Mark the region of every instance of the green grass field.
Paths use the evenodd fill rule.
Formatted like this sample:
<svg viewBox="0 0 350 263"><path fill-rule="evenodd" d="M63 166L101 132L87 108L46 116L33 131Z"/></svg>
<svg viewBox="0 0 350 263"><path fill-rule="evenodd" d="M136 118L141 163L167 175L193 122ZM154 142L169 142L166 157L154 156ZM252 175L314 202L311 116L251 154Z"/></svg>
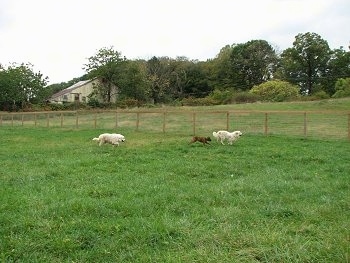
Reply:
<svg viewBox="0 0 350 263"><path fill-rule="evenodd" d="M92 129L30 128L22 127L0 127L0 262L350 262L350 145L348 140L321 140L279 136L245 135L232 146L216 144L205 147L200 144L187 145L192 137L168 133L154 132L144 133L129 129L118 130L126 136L126 142L114 148L110 145L98 146L91 139L105 130Z"/></svg>

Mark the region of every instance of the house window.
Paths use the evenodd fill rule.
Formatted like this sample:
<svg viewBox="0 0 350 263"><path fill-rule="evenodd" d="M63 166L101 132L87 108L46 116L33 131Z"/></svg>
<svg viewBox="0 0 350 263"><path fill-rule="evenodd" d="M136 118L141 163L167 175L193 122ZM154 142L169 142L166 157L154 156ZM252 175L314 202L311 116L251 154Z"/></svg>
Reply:
<svg viewBox="0 0 350 263"><path fill-rule="evenodd" d="M67 95L63 95L63 101L68 101L68 96Z"/></svg>
<svg viewBox="0 0 350 263"><path fill-rule="evenodd" d="M74 101L79 101L79 94L74 94Z"/></svg>

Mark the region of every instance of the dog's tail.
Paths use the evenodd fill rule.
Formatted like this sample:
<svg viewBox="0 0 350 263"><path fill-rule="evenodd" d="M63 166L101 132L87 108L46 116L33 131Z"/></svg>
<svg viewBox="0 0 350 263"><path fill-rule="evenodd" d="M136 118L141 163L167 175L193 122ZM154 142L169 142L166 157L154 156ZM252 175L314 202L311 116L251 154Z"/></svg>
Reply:
<svg viewBox="0 0 350 263"><path fill-rule="evenodd" d="M219 137L218 133L214 131L213 133L212 133L215 138L218 138Z"/></svg>

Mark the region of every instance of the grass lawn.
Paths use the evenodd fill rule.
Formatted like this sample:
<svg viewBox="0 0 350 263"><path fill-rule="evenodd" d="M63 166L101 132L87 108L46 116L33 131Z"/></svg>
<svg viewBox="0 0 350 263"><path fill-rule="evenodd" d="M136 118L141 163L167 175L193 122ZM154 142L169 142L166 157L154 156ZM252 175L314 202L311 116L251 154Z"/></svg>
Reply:
<svg viewBox="0 0 350 263"><path fill-rule="evenodd" d="M350 143L344 140L320 140L246 134L232 146L219 144L213 141L211 146L196 144L189 145L190 137L152 132L144 133L126 129L118 131L126 136L126 142L114 148L110 145L98 146L91 139L104 130L47 128L0 127L0 261L5 262L350 262Z"/></svg>

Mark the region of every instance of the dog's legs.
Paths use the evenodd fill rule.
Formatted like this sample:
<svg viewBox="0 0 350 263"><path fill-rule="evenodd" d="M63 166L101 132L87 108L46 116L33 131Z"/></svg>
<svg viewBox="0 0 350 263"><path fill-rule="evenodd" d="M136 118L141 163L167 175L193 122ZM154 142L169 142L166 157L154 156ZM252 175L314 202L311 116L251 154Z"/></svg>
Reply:
<svg viewBox="0 0 350 263"><path fill-rule="evenodd" d="M225 145L223 142L224 139L222 138L221 137L220 141L222 145Z"/></svg>

